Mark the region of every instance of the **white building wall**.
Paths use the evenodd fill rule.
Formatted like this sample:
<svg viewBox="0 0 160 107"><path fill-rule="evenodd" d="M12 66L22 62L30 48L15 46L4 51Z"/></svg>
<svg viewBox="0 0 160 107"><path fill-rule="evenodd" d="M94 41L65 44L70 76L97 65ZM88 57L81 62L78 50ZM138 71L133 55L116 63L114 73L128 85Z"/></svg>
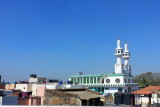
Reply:
<svg viewBox="0 0 160 107"><path fill-rule="evenodd" d="M138 105L142 104L142 106L140 107L146 107L148 102L149 102L149 98L147 97L138 97L141 95L135 95L135 104ZM151 101L152 106L155 107L160 107L156 105L156 103L160 104L160 95L154 94L152 94ZM142 96L143 96L143 95L142 94Z"/></svg>
<svg viewBox="0 0 160 107"><path fill-rule="evenodd" d="M2 96L0 96L0 105L2 105Z"/></svg>
<svg viewBox="0 0 160 107"><path fill-rule="evenodd" d="M32 91L32 84L16 84L16 89L19 89L24 92Z"/></svg>
<svg viewBox="0 0 160 107"><path fill-rule="evenodd" d="M33 83L31 82L36 83L38 82L38 78L36 78L30 77L29 80L29 82Z"/></svg>
<svg viewBox="0 0 160 107"><path fill-rule="evenodd" d="M57 89L57 84L47 84L46 87L46 89Z"/></svg>
<svg viewBox="0 0 160 107"><path fill-rule="evenodd" d="M122 76L114 76L112 77L105 77L104 80L104 84L124 84L124 77ZM120 79L120 83L116 83L115 81L117 78ZM106 83L106 79L110 79L110 83Z"/></svg>
<svg viewBox="0 0 160 107"><path fill-rule="evenodd" d="M110 87L112 88L109 88L109 93L113 93L118 92L118 88L114 87Z"/></svg>
<svg viewBox="0 0 160 107"><path fill-rule="evenodd" d="M33 84L31 85L32 89L32 94L33 96L37 96L37 84Z"/></svg>
<svg viewBox="0 0 160 107"><path fill-rule="evenodd" d="M77 85L67 84L63 84L62 88L64 89L65 88L84 88L84 86L82 85Z"/></svg>

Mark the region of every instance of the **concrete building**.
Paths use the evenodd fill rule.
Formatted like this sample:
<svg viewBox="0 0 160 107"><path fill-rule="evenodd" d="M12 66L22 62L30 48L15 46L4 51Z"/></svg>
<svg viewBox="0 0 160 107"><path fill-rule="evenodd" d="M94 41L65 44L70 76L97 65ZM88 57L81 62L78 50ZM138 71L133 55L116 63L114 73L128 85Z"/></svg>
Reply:
<svg viewBox="0 0 160 107"><path fill-rule="evenodd" d="M46 82L46 78L37 77L37 75L35 74L31 74L28 82L31 83L45 83Z"/></svg>
<svg viewBox="0 0 160 107"><path fill-rule="evenodd" d="M132 92L131 94L135 95L132 97L132 102L133 100L132 105L132 106L136 106L147 107L160 107L160 93L155 93L158 91L160 91L160 86L150 86L145 88Z"/></svg>
<svg viewBox="0 0 160 107"><path fill-rule="evenodd" d="M18 105L26 105L30 106L37 105L41 105L41 97L27 97L23 98L18 98Z"/></svg>
<svg viewBox="0 0 160 107"><path fill-rule="evenodd" d="M16 96L0 96L0 105L17 105L18 103L18 97Z"/></svg>
<svg viewBox="0 0 160 107"><path fill-rule="evenodd" d="M79 89L62 89L50 90L46 90L44 102L44 105L53 105L70 106L101 106L105 103L101 101L102 96L97 92L87 89L83 88Z"/></svg>
<svg viewBox="0 0 160 107"><path fill-rule="evenodd" d="M16 84L16 85L15 89L20 90L24 92L28 92L33 90L32 89L33 84Z"/></svg>
<svg viewBox="0 0 160 107"><path fill-rule="evenodd" d="M0 90L0 105L17 105L18 103L18 99L17 101L18 97L16 96L11 95L13 94L13 91L9 90Z"/></svg>
<svg viewBox="0 0 160 107"><path fill-rule="evenodd" d="M15 89L15 84L5 84L5 90L10 90Z"/></svg>
<svg viewBox="0 0 160 107"><path fill-rule="evenodd" d="M3 96L12 95L13 93L13 91L9 90L0 90L0 95Z"/></svg>
<svg viewBox="0 0 160 107"><path fill-rule="evenodd" d="M138 84L134 82L134 77L131 73L131 65L129 63L130 55L130 51L128 49L128 44L125 44L124 47L124 52L122 48L121 49L120 41L121 40L117 40L117 48L115 50L115 55L117 60L115 64L115 72L113 73L108 74L92 75L80 75L72 76L68 79L74 84L82 85L86 87L95 91L97 91L101 93L101 94L105 94L112 93L112 94L116 92L125 92L129 93L134 91L138 89ZM124 64L122 61L123 58Z"/></svg>

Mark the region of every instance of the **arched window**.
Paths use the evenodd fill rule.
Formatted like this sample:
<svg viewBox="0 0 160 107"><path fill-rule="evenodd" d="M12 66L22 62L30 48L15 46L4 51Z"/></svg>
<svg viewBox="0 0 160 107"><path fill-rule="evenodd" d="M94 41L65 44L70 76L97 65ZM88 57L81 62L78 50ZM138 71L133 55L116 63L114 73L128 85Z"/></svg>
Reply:
<svg viewBox="0 0 160 107"><path fill-rule="evenodd" d="M109 90L108 86L107 88L106 86L105 90Z"/></svg>
<svg viewBox="0 0 160 107"><path fill-rule="evenodd" d="M127 90L125 90L125 93L127 93Z"/></svg>
<svg viewBox="0 0 160 107"><path fill-rule="evenodd" d="M87 78L87 84L89 84L89 78Z"/></svg>
<svg viewBox="0 0 160 107"><path fill-rule="evenodd" d="M84 84L86 84L86 78L82 78L84 79Z"/></svg>
<svg viewBox="0 0 160 107"><path fill-rule="evenodd" d="M132 79L132 83L134 83L134 79Z"/></svg>
<svg viewBox="0 0 160 107"><path fill-rule="evenodd" d="M125 83L127 83L126 77L124 80Z"/></svg>
<svg viewBox="0 0 160 107"><path fill-rule="evenodd" d="M130 79L128 79L128 83L130 83Z"/></svg>
<svg viewBox="0 0 160 107"><path fill-rule="evenodd" d="M122 88L118 88L118 93L122 93L123 91L123 89Z"/></svg>
<svg viewBox="0 0 160 107"><path fill-rule="evenodd" d="M94 78L94 83L96 83L96 78Z"/></svg>

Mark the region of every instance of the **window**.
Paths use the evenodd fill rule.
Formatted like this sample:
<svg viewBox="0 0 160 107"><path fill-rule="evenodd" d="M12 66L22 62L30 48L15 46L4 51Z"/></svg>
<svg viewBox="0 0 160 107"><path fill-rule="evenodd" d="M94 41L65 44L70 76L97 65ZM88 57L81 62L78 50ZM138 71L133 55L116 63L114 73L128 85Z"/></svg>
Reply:
<svg viewBox="0 0 160 107"><path fill-rule="evenodd" d="M106 79L106 83L110 83L110 79Z"/></svg>
<svg viewBox="0 0 160 107"><path fill-rule="evenodd" d="M105 90L109 90L109 88L105 88Z"/></svg>
<svg viewBox="0 0 160 107"><path fill-rule="evenodd" d="M120 83L120 79L118 77L115 81L116 83Z"/></svg>
<svg viewBox="0 0 160 107"><path fill-rule="evenodd" d="M132 83L134 83L134 80L132 78Z"/></svg>
<svg viewBox="0 0 160 107"><path fill-rule="evenodd" d="M128 83L130 83L130 79L128 79Z"/></svg>
<svg viewBox="0 0 160 107"><path fill-rule="evenodd" d="M124 81L126 84L127 82L126 77Z"/></svg>
<svg viewBox="0 0 160 107"><path fill-rule="evenodd" d="M123 91L123 89L122 88L118 88L118 93L122 93Z"/></svg>

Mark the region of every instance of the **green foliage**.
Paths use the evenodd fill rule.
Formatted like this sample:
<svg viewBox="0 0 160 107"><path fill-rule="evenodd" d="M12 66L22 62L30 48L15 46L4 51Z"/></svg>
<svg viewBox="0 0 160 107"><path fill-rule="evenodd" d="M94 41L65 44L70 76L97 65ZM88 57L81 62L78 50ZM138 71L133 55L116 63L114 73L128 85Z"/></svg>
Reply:
<svg viewBox="0 0 160 107"><path fill-rule="evenodd" d="M160 86L160 73L146 72L148 73L143 73L135 77L135 82L139 84L140 87L154 86Z"/></svg>

